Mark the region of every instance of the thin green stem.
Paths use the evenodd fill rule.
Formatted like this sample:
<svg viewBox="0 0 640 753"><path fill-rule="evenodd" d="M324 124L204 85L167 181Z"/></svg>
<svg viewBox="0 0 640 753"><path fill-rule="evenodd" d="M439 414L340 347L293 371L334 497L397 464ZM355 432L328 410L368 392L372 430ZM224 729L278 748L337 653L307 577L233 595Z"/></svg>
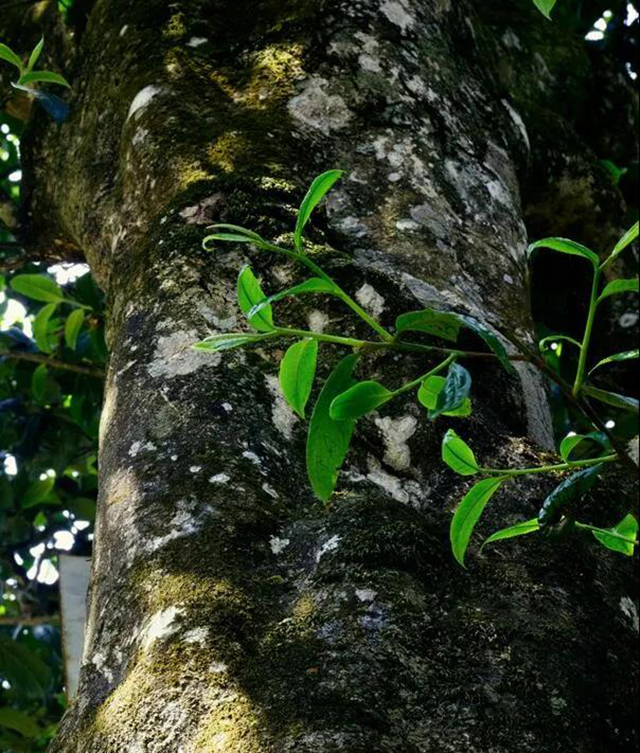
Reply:
<svg viewBox="0 0 640 753"><path fill-rule="evenodd" d="M613 531L603 529L587 524L581 523L576 520L575 525L576 527L581 529L593 531L598 533L603 534L630 544L636 546L640 545L638 541L634 539L630 539L623 536Z"/></svg>
<svg viewBox="0 0 640 753"><path fill-rule="evenodd" d="M548 465L532 468L510 470L485 468L479 468L480 472L489 475L497 475L506 477L510 477L553 472L557 472L596 465L600 463L612 462L618 459L618 454L611 454L611 455L579 461L567 462L554 465Z"/></svg>
<svg viewBox="0 0 640 753"><path fill-rule="evenodd" d="M601 273L601 269L595 269L594 272L589 306L589 310L583 338L580 347L580 353L578 367L572 391L574 396L577 397L583 384L586 368L590 341L592 333L595 317Z"/></svg>
<svg viewBox="0 0 640 753"><path fill-rule="evenodd" d="M406 392L418 386L429 377L436 375L450 365L454 360L455 362L457 355L452 354L433 369L408 383L393 392L393 395L396 396Z"/></svg>
<svg viewBox="0 0 640 753"><path fill-rule="evenodd" d="M286 337L305 338L315 339L321 342L325 342L343 345L354 348L368 348L373 346L382 345L382 343L377 343L355 339L351 338L305 330L290 328L282 328L278 327L274 329L274 335Z"/></svg>

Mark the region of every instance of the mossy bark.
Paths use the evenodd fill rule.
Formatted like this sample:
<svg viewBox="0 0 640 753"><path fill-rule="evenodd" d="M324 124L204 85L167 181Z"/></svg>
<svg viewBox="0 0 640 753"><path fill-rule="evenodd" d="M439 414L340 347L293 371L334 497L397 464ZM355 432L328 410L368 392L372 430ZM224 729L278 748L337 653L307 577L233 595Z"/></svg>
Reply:
<svg viewBox="0 0 640 753"><path fill-rule="evenodd" d="M290 239L296 205L311 177L330 166L348 171L309 231L319 260L389 327L398 313L434 304L472 314L497 330L531 341L522 196L538 114L553 108L554 97L536 89L535 76L503 52L498 71L490 42L497 31L467 3L409 0L318 3L305 0L96 1L74 56L72 116L61 128L38 121L25 144L31 243L81 249L108 295L111 356L101 430L100 493L86 649L79 693L63 722L51 753L127 751L270 753L359 753L626 751L635 750L633 571L627 560L596 551L587 539L521 541L470 559L469 573L458 568L448 550L447 530L452 510L466 489L438 460L443 430L454 424L488 465L524 465L545 459L552 439L543 382L528 368L511 378L491 363L473 367L474 415L465 423L429 422L412 400L394 402L386 414L361 422L334 503L328 511L312 497L304 472L304 425L289 412L275 387L281 344L222 356L194 353L188 346L205 335L243 327L234 300L234 278L248 258L270 292L304 276L293 265L237 248L205 254L200 247L207 223L242 223L272 238ZM480 534L534 514L553 478L506 486L480 526ZM336 304L310 299L277 307L276 318L288 325L331 321L331 329L368 334ZM593 499L593 519L610 525L632 502L631 480L622 475L609 476ZM426 370L423 358L368 357L361 370L395 384ZM511 20L538 44L546 23L523 3ZM581 52L565 40L564 53L547 61L552 76ZM525 78L536 95L525 123L509 85L526 99ZM323 346L321 377L341 353ZM600 189L614 208L622 201L614 190ZM577 136L566 148L584 148Z"/></svg>

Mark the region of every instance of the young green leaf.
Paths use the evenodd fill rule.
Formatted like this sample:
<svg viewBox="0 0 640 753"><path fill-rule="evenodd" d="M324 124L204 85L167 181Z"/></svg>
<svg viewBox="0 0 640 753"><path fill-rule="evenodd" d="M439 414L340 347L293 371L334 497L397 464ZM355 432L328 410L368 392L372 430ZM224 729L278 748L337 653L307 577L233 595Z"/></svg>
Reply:
<svg viewBox="0 0 640 753"><path fill-rule="evenodd" d="M311 278L300 284L265 298L254 306L249 313L250 318L259 313L264 307L290 296L315 293L326 293L330 294L335 292L336 288L334 284L319 278Z"/></svg>
<svg viewBox="0 0 640 753"><path fill-rule="evenodd" d="M600 367L610 363L638 359L640 356L640 351L636 349L636 350L618 353L605 358L600 361L590 370L590 374Z"/></svg>
<svg viewBox="0 0 640 753"><path fill-rule="evenodd" d="M274 329L272 310L270 305L266 305L256 314L251 317L251 312L254 306L266 298L256 277L254 275L250 267L246 264L241 270L238 277L237 290L237 294L239 306L250 322L257 330L264 332L268 332Z"/></svg>
<svg viewBox="0 0 640 753"><path fill-rule="evenodd" d="M21 85L26 86L35 83L52 83L71 88L70 85L62 75L51 71L32 71L21 76L18 83Z"/></svg>
<svg viewBox="0 0 640 753"><path fill-rule="evenodd" d="M22 499L21 505L23 509L28 509L46 501L53 489L55 484L55 478L47 476L46 477L31 484L27 489Z"/></svg>
<svg viewBox="0 0 640 753"><path fill-rule="evenodd" d="M484 479L476 483L461 501L454 515L450 528L450 540L453 553L458 563L464 567L464 561L465 555L471 535L487 503L506 479L505 477L493 477Z"/></svg>
<svg viewBox="0 0 640 753"><path fill-rule="evenodd" d="M471 376L467 370L459 364L454 361L449 367L443 388L439 391L434 409L429 411L429 418L435 420L439 415L448 413L460 409L468 398L472 383Z"/></svg>
<svg viewBox="0 0 640 753"><path fill-rule="evenodd" d="M581 244L568 239L551 237L540 240L530 245L527 250L527 255L529 259L535 251L540 248L545 248L572 255L580 256L589 260L596 269L599 265L599 257L591 250Z"/></svg>
<svg viewBox="0 0 640 753"><path fill-rule="evenodd" d="M571 452L587 438L583 435L575 434L574 435L566 436L562 441L560 445L560 454L563 460L567 462L571 460Z"/></svg>
<svg viewBox="0 0 640 753"><path fill-rule="evenodd" d="M204 352L217 352L251 345L273 337L272 333L259 334L243 333L230 333L211 336L202 341L192 345L192 349Z"/></svg>
<svg viewBox="0 0 640 753"><path fill-rule="evenodd" d="M76 348L78 337L84 322L84 310L80 308L77 308L67 317L65 325L65 339L67 346L74 351Z"/></svg>
<svg viewBox="0 0 640 753"><path fill-rule="evenodd" d="M44 47L44 37L42 37L32 52L29 58L27 67L26 72L31 72L39 59Z"/></svg>
<svg viewBox="0 0 640 753"><path fill-rule="evenodd" d="M48 303L58 303L65 302L65 296L61 287L55 282L49 278L39 274L24 274L13 277L10 283L13 290L32 299Z"/></svg>
<svg viewBox="0 0 640 753"><path fill-rule="evenodd" d="M535 5L540 11L547 19L552 20L550 14L556 3L556 0L533 0Z"/></svg>
<svg viewBox="0 0 640 753"><path fill-rule="evenodd" d="M611 550L625 554L627 556L633 556L637 544L638 522L633 514L628 514L618 525L611 529L604 529L594 530L596 527L591 527L592 534L603 546ZM616 536L611 536L612 532ZM626 541L622 540L623 537Z"/></svg>
<svg viewBox="0 0 640 753"><path fill-rule="evenodd" d="M621 279L615 280L606 285L603 291L597 300L598 304L607 298L613 295L630 292L638 293L639 289L639 282L638 278L632 278L628 279Z"/></svg>
<svg viewBox="0 0 640 753"><path fill-rule="evenodd" d="M315 375L318 349L318 341L309 338L298 341L289 347L281 363L279 374L279 381L281 389L288 404L301 418L305 419L305 407L310 395Z"/></svg>
<svg viewBox="0 0 640 753"><path fill-rule="evenodd" d="M51 318L57 309L58 303L51 303L44 306L36 315L33 321L32 328L34 339L40 351L44 353L51 353L51 346L49 342L49 325Z"/></svg>
<svg viewBox="0 0 640 753"><path fill-rule="evenodd" d="M631 397L614 393L596 388L590 385L582 385L582 392L588 396L619 409L637 413L639 412L639 404L638 400Z"/></svg>
<svg viewBox="0 0 640 753"><path fill-rule="evenodd" d="M339 472L347 453L355 426L355 420L335 421L330 417L330 407L335 397L349 389L355 383L352 374L358 359L357 353L342 358L325 383L316 402L310 422L306 448L306 463L309 480L316 495L323 501L328 501L334 490Z"/></svg>
<svg viewBox="0 0 640 753"><path fill-rule="evenodd" d="M460 330L461 324L457 316L451 313L442 312L427 308L420 311L409 312L399 316L396 320L395 327L398 335L406 331L421 331L452 342L456 342Z"/></svg>
<svg viewBox="0 0 640 753"><path fill-rule="evenodd" d="M541 339L538 344L539 350L543 352L551 345L554 343L566 341L579 348L581 348L581 343L574 339L568 336L562 335L550 335Z"/></svg>
<svg viewBox="0 0 640 753"><path fill-rule="evenodd" d="M390 400L395 394L376 381L364 381L356 384L348 390L337 396L332 402L330 408L330 415L332 419L338 421L355 420L374 410Z"/></svg>
<svg viewBox="0 0 640 753"><path fill-rule="evenodd" d="M498 531L487 538L480 548L481 553L486 545L499 541L513 538L537 532L540 530L538 519L532 519Z"/></svg>
<svg viewBox="0 0 640 753"><path fill-rule="evenodd" d="M236 225L226 224L216 224L207 229L214 230L214 234L209 235L204 238L202 243L203 249L209 251L214 250L207 245L213 241L220 241L242 243L264 243L263 239L256 233Z"/></svg>
<svg viewBox="0 0 640 753"><path fill-rule="evenodd" d="M446 381L444 377L434 375L423 381L418 392L418 401L425 407L430 410L435 409L439 394L443 390ZM465 417L471 415L472 407L470 398L466 398L458 408L448 411L443 411L442 415L453 417Z"/></svg>
<svg viewBox="0 0 640 753"><path fill-rule="evenodd" d="M298 214L294 237L294 244L298 252L302 252L302 233L313 211L317 205L344 173L342 170L330 170L315 178L310 187L299 209Z"/></svg>
<svg viewBox="0 0 640 753"><path fill-rule="evenodd" d="M22 62L18 55L17 55L5 44L0 43L0 59L4 60L15 66L20 71L22 71Z"/></svg>
<svg viewBox="0 0 640 753"><path fill-rule="evenodd" d="M593 486L602 467L601 463L577 472L566 479L553 490L547 497L538 515L538 520L541 527L556 523L559 519L563 510L570 503L584 496Z"/></svg>
<svg viewBox="0 0 640 753"><path fill-rule="evenodd" d="M40 364L33 372L31 380L31 391L37 403L44 403L46 398L48 377L48 373L46 364Z"/></svg>
<svg viewBox="0 0 640 753"><path fill-rule="evenodd" d="M452 429L449 429L443 438L442 447L442 459L450 468L460 475L474 475L478 473L479 468L472 450Z"/></svg>
<svg viewBox="0 0 640 753"><path fill-rule="evenodd" d="M639 224L637 221L622 237L617 243L612 252L603 265L603 266L607 265L616 259L618 255L630 245L634 241L638 238L639 230Z"/></svg>

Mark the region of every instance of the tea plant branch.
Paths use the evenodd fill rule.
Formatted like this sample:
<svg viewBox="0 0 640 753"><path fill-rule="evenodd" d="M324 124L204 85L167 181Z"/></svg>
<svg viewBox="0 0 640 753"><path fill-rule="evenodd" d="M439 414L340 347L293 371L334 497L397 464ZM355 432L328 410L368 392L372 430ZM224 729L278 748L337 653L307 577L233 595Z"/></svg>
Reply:
<svg viewBox="0 0 640 753"><path fill-rule="evenodd" d="M638 540L634 538L632 539L625 537L615 531L608 529L610 530L606 530L606 536L616 539L635 546L639 545ZM578 521L574 521L574 525L578 528L602 534L603 533L603 529L587 524Z"/></svg>
<svg viewBox="0 0 640 753"><path fill-rule="evenodd" d="M69 363L40 354L20 352L4 349L0 349L0 358L7 358L46 365L54 369L65 370L97 378L104 379L104 372L100 369L92 367Z"/></svg>
<svg viewBox="0 0 640 753"><path fill-rule="evenodd" d="M572 391L574 397L577 397L584 381L590 341L593 329L597 307L599 288L601 277L601 268L595 268L594 271L589 304L589 309L583 337L580 347L578 367Z"/></svg>
<svg viewBox="0 0 640 753"><path fill-rule="evenodd" d="M521 476L541 473L556 472L560 472L597 465L602 463L611 462L618 460L618 454L613 454L605 456L577 461L569 461L564 463L553 465L546 465L532 468L516 469L509 470L478 467L479 472L492 476L509 477Z"/></svg>

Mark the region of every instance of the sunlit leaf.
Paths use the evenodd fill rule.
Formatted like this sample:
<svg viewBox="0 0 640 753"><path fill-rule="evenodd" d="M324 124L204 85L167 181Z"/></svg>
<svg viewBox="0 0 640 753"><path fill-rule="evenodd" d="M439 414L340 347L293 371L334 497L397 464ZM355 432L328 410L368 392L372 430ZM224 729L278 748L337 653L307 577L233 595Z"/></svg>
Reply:
<svg viewBox="0 0 640 753"><path fill-rule="evenodd" d="M481 480L474 485L461 501L454 515L450 529L450 538L453 554L460 565L464 566L465 555L471 535L486 505L493 495L500 488L506 477L495 477Z"/></svg>
<svg viewBox="0 0 640 753"><path fill-rule="evenodd" d="M638 278L631 278L629 279L621 279L615 280L606 285L602 293L598 299L598 303L613 295L631 292L638 293L639 289L639 282Z"/></svg>
<svg viewBox="0 0 640 753"><path fill-rule="evenodd" d="M535 251L540 248L545 248L557 251L561 253L579 256L587 259L597 268L599 265L599 257L594 252L583 245L569 239L550 237L538 241L530 245L527 250L527 254L529 259Z"/></svg>
<svg viewBox="0 0 640 753"><path fill-rule="evenodd" d="M267 305L263 307L255 314L251 316L251 312L256 305L266 298L256 277L254 275L250 267L246 264L241 270L239 274L237 286L237 293L239 306L250 322L257 330L265 332L272 331L274 328L271 305Z"/></svg>
<svg viewBox="0 0 640 753"><path fill-rule="evenodd" d="M560 446L560 455L564 461L569 461L571 458L571 452L587 438L583 435L576 434L574 435L568 436L563 439Z"/></svg>
<svg viewBox="0 0 640 753"><path fill-rule="evenodd" d="M554 7L556 3L556 0L533 0L534 4L547 19L551 20L551 12Z"/></svg>
<svg viewBox="0 0 640 753"><path fill-rule="evenodd" d="M279 383L286 400L289 405L301 418L305 418L305 407L310 395L315 375L318 349L318 340L306 338L295 343L289 347L280 365L279 378Z"/></svg>
<svg viewBox="0 0 640 753"><path fill-rule="evenodd" d="M439 394L445 386L446 378L435 375L423 381L418 392L418 400L422 405L430 410L435 409ZM470 398L466 398L460 406L461 407L448 411L443 411L443 415L453 417L465 417L470 415L472 411L472 407Z"/></svg>
<svg viewBox="0 0 640 753"><path fill-rule="evenodd" d="M27 66L27 72L31 72L39 59L44 47L44 37L42 37L32 52L29 58Z"/></svg>
<svg viewBox="0 0 640 753"><path fill-rule="evenodd" d="M526 521L507 528L501 529L486 539L482 546L480 551L482 551L488 544L503 540L511 539L517 537L537 532L540 530L538 518Z"/></svg>
<svg viewBox="0 0 640 753"><path fill-rule="evenodd" d="M287 297L308 294L326 293L330 294L336 291L336 286L332 283L319 278L310 278L302 283L265 298L254 306L249 313L250 318L254 316L264 308Z"/></svg>
<svg viewBox="0 0 640 753"><path fill-rule="evenodd" d="M39 274L24 274L15 276L11 279L10 284L13 290L31 299L48 303L61 303L65 301L64 291L57 283L49 278Z"/></svg>
<svg viewBox="0 0 640 753"><path fill-rule="evenodd" d="M6 44L0 43L0 59L5 60L13 65L21 71L22 69L22 62L18 55L11 50Z"/></svg>
<svg viewBox="0 0 640 753"><path fill-rule="evenodd" d="M264 334L238 333L229 333L225 334L211 336L202 341L197 343L192 346L195 350L206 352L217 352L255 344L271 337L269 333Z"/></svg>
<svg viewBox="0 0 640 753"><path fill-rule="evenodd" d="M32 71L21 76L18 83L25 86L35 83L52 83L64 86L70 88L70 85L62 75L51 71Z"/></svg>
<svg viewBox="0 0 640 753"><path fill-rule="evenodd" d="M49 324L51 319L57 308L58 304L54 303L50 303L41 308L33 320L32 328L34 339L40 351L44 353L51 353L51 346L49 340Z"/></svg>
<svg viewBox="0 0 640 753"><path fill-rule="evenodd" d="M618 525L611 529L606 529L594 530L595 526L591 528L593 536L605 547L611 550L625 554L627 556L633 556L637 545L638 523L636 518L633 514L628 514ZM628 540L623 541L618 536ZM611 533L617 535L612 537Z"/></svg>
<svg viewBox="0 0 640 753"><path fill-rule="evenodd" d="M84 322L84 310L79 308L71 312L71 314L67 317L65 325L65 339L67 346L74 351L76 348L78 337Z"/></svg>
<svg viewBox="0 0 640 753"><path fill-rule="evenodd" d="M450 468L460 475L474 475L478 473L479 469L472 449L450 428L445 435L442 444L442 459Z"/></svg>
<svg viewBox="0 0 640 753"><path fill-rule="evenodd" d="M610 255L604 264L607 265L616 259L619 254L638 238L639 230L639 223L637 222L619 239Z"/></svg>
<svg viewBox="0 0 640 753"><path fill-rule="evenodd" d="M336 397L330 405L330 415L332 419L337 421L350 420L355 420L376 409L391 399L395 394L376 381L364 381L356 384L348 390Z"/></svg>
<svg viewBox="0 0 640 753"><path fill-rule="evenodd" d="M619 362L638 359L640 356L640 351L636 349L637 350L628 351L615 354L607 357L598 362L590 371L589 373L593 373L597 369L609 363Z"/></svg>
<svg viewBox="0 0 640 753"><path fill-rule="evenodd" d="M330 170L315 178L310 187L299 209L297 219L294 237L294 245L299 252L302 252L302 233L314 209L331 188L344 173L342 170Z"/></svg>

